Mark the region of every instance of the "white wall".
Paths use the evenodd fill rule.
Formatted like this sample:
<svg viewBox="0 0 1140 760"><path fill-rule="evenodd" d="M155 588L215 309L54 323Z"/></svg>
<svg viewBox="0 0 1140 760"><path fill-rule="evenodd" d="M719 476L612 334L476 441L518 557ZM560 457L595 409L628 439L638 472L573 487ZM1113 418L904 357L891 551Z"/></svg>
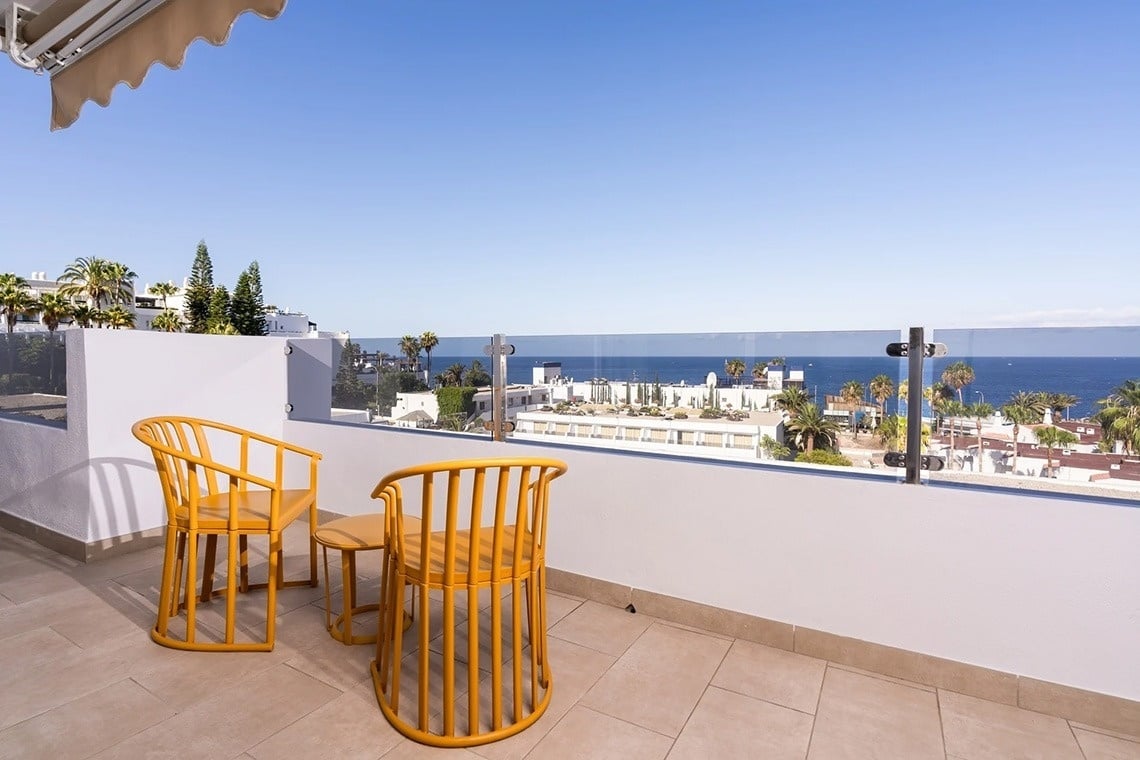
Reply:
<svg viewBox="0 0 1140 760"><path fill-rule="evenodd" d="M68 330L65 338L68 385L68 420L66 429L18 419L0 418L0 510L65 535L85 540L87 533L87 506L90 493L88 469L86 402L83 392L84 361L81 330Z"/></svg>
<svg viewBox="0 0 1140 760"><path fill-rule="evenodd" d="M285 338L199 335L138 331L87 330L81 332L84 348L88 406L87 419L91 496L87 542L165 525L166 518L150 451L131 435L131 425L141 418L165 414L195 416L220 421L280 438L287 400Z"/></svg>
<svg viewBox="0 0 1140 760"><path fill-rule="evenodd" d="M90 330L71 331L67 338L68 376L68 428L62 430L27 422L0 420L0 451L5 465L0 480L0 509L86 543L165 525L166 518L151 454L130 432L132 424L143 417L165 414L189 415L218 420L280 438L287 399L285 338L193 335L132 330Z"/></svg>
<svg viewBox="0 0 1140 760"><path fill-rule="evenodd" d="M287 422L286 438L322 452L321 507L353 515L377 509L367 494L384 472L427 460L529 453L561 458L570 464L570 472L555 485L547 560L552 567L759 616L1131 699L1140 699L1140 595L1140 508L1057 497L1044 498L960 488L905 486L892 482L630 455L356 426Z"/></svg>

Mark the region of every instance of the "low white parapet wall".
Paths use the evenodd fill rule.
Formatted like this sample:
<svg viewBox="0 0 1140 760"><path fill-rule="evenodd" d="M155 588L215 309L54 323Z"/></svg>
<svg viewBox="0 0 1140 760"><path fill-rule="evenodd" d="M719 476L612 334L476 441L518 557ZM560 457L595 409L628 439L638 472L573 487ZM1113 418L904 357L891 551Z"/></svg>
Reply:
<svg viewBox="0 0 1140 760"><path fill-rule="evenodd" d="M562 458L571 468L554 489L549 527L548 564L553 568L738 612L1134 700L1140 699L1140 582L1135 550L1140 544L1140 509L1111 502L1060 496L1029 496L992 490L904 485L868 475L864 477L527 443L498 443L475 437L290 420L284 427L288 439L322 452L320 507L349 515L376 511L379 505L369 499L370 489L385 472L419 462L459 458L529 454Z"/></svg>

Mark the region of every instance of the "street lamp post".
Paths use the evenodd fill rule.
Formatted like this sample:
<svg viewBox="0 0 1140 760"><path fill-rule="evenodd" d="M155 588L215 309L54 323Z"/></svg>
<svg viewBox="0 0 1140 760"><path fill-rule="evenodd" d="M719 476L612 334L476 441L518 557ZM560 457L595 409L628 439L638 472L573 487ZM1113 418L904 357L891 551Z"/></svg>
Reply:
<svg viewBox="0 0 1140 760"><path fill-rule="evenodd" d="M977 390L974 392L981 396L981 403L985 404L984 392L980 391L981 390Z"/></svg>

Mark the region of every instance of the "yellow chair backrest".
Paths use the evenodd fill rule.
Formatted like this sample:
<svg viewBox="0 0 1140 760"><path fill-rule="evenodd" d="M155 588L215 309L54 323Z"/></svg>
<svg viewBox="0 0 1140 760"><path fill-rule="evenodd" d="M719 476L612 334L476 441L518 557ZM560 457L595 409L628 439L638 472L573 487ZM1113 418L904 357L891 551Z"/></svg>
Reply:
<svg viewBox="0 0 1140 760"><path fill-rule="evenodd" d="M477 583L480 571L491 572L493 582L502 568L504 555L516 558L527 556L534 562L541 562L544 557L550 483L567 471L567 465L560 460L528 457L459 460L429 463L402 469L385 476L373 489L372 498L384 500L392 544L397 560L402 563L405 555L404 511L422 519L419 540L420 556L432 558L446 577L457 583ZM463 541L456 538L459 532L492 536L490 546L478 540ZM419 512L403 503L407 490L418 490ZM456 567L467 568L467 577L454 577Z"/></svg>

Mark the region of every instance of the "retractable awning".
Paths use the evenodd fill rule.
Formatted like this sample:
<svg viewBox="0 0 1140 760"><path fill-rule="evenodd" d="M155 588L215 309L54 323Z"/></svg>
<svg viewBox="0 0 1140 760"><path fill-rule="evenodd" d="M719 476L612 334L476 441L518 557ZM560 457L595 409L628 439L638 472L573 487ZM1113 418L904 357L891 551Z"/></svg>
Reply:
<svg viewBox="0 0 1140 760"><path fill-rule="evenodd" d="M51 129L69 127L78 117L83 104L89 100L108 106L114 87L122 81L137 89L154 63L160 62L173 69L181 68L188 46L199 37L217 46L225 43L236 17L249 11L269 20L278 17L287 0L23 0L19 3L0 0L0 44L19 66L51 74L52 106Z"/></svg>

